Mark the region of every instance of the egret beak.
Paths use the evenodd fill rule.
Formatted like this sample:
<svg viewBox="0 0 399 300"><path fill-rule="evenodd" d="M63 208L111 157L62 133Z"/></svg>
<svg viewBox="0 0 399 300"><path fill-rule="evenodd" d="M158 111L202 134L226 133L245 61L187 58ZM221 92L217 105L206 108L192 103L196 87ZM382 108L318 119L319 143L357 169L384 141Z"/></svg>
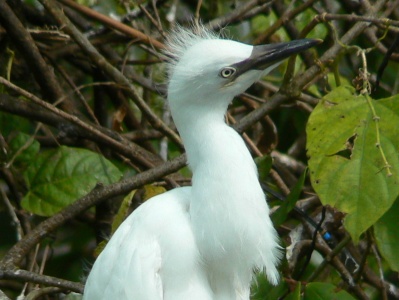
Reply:
<svg viewBox="0 0 399 300"><path fill-rule="evenodd" d="M246 59L231 66L232 67L237 69L237 74L236 72L235 77L237 77L246 72L250 70L263 70L287 58L292 55L297 54L323 42L319 39L301 39L288 42L271 44L254 46L250 57Z"/></svg>

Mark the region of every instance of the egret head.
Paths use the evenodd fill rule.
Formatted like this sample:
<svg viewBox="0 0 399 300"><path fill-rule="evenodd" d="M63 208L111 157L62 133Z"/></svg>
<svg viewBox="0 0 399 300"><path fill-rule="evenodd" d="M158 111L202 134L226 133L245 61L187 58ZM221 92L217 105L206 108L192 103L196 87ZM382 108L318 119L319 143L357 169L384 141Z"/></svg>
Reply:
<svg viewBox="0 0 399 300"><path fill-rule="evenodd" d="M169 77L168 96L171 107L175 105L184 105L207 106L222 103L226 108L233 97L243 92L262 76L266 74L281 63L284 59L318 44L320 40L303 39L285 43L254 46L230 40L223 39L203 29L198 33L180 28L170 37L167 44L169 49L167 53L172 58L169 68Z"/></svg>

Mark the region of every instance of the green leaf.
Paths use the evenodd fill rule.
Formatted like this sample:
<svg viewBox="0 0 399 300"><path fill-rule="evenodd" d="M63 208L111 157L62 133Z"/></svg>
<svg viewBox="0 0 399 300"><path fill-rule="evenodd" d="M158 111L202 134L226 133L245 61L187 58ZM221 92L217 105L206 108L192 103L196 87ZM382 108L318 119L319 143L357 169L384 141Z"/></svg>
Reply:
<svg viewBox="0 0 399 300"><path fill-rule="evenodd" d="M125 197L124 198L122 202L116 215L115 216L111 226L111 235L109 238L113 237L112 236L119 227L123 222L128 215L130 207L131 202L137 190L133 190ZM97 245L93 252L93 257L97 258L105 248L108 243L109 239L104 239Z"/></svg>
<svg viewBox="0 0 399 300"><path fill-rule="evenodd" d="M255 158L255 162L257 166L260 180L262 181L266 180L266 179L269 174L272 167L273 162L273 158L269 155L265 155L265 156Z"/></svg>
<svg viewBox="0 0 399 300"><path fill-rule="evenodd" d="M332 89L338 88L337 87L337 79L340 81L340 86L350 85L350 80L340 74L336 74L340 77L338 78L336 79L334 73L331 72L327 74L327 78L325 82L323 84L324 88L328 88L324 86L328 84ZM318 97L321 98L323 93L320 91L325 89L320 89L320 85L314 84L313 85L309 87L308 91L312 93L313 95Z"/></svg>
<svg viewBox="0 0 399 300"><path fill-rule="evenodd" d="M303 187L306 176L306 169L305 171L298 180L298 181L289 194L286 199L282 204L271 216L271 218L275 227L279 226L286 220L287 216L290 212L295 206L295 204L299 198Z"/></svg>
<svg viewBox="0 0 399 300"><path fill-rule="evenodd" d="M313 21L314 17L315 17L313 9L308 9L304 11L303 12L303 13L297 15L294 19L295 24L296 26L300 31L306 27L309 23ZM326 25L322 23L312 29L306 37L308 38L312 38L325 39L325 38L329 32Z"/></svg>
<svg viewBox="0 0 399 300"><path fill-rule="evenodd" d="M301 284L302 283L298 282L294 290L285 298L283 299L288 300L300 300L301 298Z"/></svg>
<svg viewBox="0 0 399 300"><path fill-rule="evenodd" d="M270 13L266 14L259 14L255 16L251 20L252 29L251 32L256 37L263 33L264 33L265 30L271 26L278 20L278 16L275 14L273 10L271 10ZM285 41L290 39L286 31L283 27L280 27L273 35L277 38L282 41Z"/></svg>
<svg viewBox="0 0 399 300"><path fill-rule="evenodd" d="M2 135L5 137L16 131L20 131L29 132L31 131L32 126L29 120L25 118L10 114L10 113L0 111L0 127Z"/></svg>
<svg viewBox="0 0 399 300"><path fill-rule="evenodd" d="M312 185L324 205L331 205L346 213L345 226L356 243L360 235L371 226L389 209L399 193L399 157L397 153L397 146L399 142L398 126L399 122L399 96L376 101L371 100L379 120L379 132L382 148L386 158L391 167L392 176L387 176L384 161L379 148L375 146L377 141L375 120L365 97L354 95L354 89L350 87L338 87L324 97L311 114L307 127L307 145L309 160L309 166Z"/></svg>
<svg viewBox="0 0 399 300"><path fill-rule="evenodd" d="M146 201L156 196L166 192L166 189L162 186L158 186L151 184L144 186L144 190L143 201Z"/></svg>
<svg viewBox="0 0 399 300"><path fill-rule="evenodd" d="M289 287L285 281L281 281L277 286L274 286L269 282L264 273L258 273L256 278L253 282L251 289L251 300L271 300L280 299L286 292Z"/></svg>
<svg viewBox="0 0 399 300"><path fill-rule="evenodd" d="M310 283L306 285L306 287L303 300L354 300L356 299L344 290L341 290L337 287L332 284L327 283L323 283L313 282L315 283Z"/></svg>
<svg viewBox="0 0 399 300"><path fill-rule="evenodd" d="M98 154L84 149L70 148L63 146L55 150L45 151L37 155L36 160L29 166L24 175L28 186L28 192L22 200L22 206L27 210L36 214L46 216L51 216L92 190L97 183L109 184L118 181L121 176L120 171L110 162Z"/></svg>
<svg viewBox="0 0 399 300"><path fill-rule="evenodd" d="M31 136L24 133L20 132L12 138L9 143L10 152L9 159L14 161L13 162L18 165L24 165L28 164L33 160L40 149L40 145L38 141L37 141Z"/></svg>
<svg viewBox="0 0 399 300"><path fill-rule="evenodd" d="M78 293L76 293L72 292L68 294L63 297L64 300L81 300L83 299L83 295Z"/></svg>
<svg viewBox="0 0 399 300"><path fill-rule="evenodd" d="M398 197L392 206L378 221L374 226L374 230L375 236L376 241L381 254L388 263L392 270L399 272L399 262L398 258L399 248L399 228L398 224L399 208L399 199Z"/></svg>

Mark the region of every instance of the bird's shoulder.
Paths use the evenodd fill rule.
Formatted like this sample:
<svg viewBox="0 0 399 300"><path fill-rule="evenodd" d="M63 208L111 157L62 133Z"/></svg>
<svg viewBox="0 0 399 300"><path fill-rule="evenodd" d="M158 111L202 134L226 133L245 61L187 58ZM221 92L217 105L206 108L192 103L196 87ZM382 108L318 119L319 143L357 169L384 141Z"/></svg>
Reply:
<svg viewBox="0 0 399 300"><path fill-rule="evenodd" d="M174 224L185 223L189 219L188 214L191 196L191 187L181 187L166 192L153 197L143 203L123 222L114 234L109 242L120 244L127 243L130 241L153 239L160 240L165 233L172 227L177 226Z"/></svg>
<svg viewBox="0 0 399 300"><path fill-rule="evenodd" d="M134 211L118 228L97 260L88 279L85 293L93 295L84 299L106 299L107 295L120 295L120 299L161 299L162 291L164 270L174 263L168 261L173 254L178 252L183 243L188 247L187 255L193 256L196 252L192 233L189 224L188 211L191 191L189 187L174 189L149 199ZM126 278L129 278L130 286L125 284ZM192 260L192 257L187 257L187 260Z"/></svg>

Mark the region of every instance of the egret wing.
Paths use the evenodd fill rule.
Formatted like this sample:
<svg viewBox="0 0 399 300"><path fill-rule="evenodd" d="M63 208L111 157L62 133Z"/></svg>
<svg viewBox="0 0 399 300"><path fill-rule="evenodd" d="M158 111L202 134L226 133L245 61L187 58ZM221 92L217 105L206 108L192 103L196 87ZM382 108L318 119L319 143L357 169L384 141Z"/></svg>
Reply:
<svg viewBox="0 0 399 300"><path fill-rule="evenodd" d="M212 295L201 265L194 237L192 232L188 210L190 203L190 188L178 188L150 199L133 212L120 226L96 261L87 280L84 295L85 300L116 299L120 300L129 299L142 300L175 299L212 299Z"/></svg>

